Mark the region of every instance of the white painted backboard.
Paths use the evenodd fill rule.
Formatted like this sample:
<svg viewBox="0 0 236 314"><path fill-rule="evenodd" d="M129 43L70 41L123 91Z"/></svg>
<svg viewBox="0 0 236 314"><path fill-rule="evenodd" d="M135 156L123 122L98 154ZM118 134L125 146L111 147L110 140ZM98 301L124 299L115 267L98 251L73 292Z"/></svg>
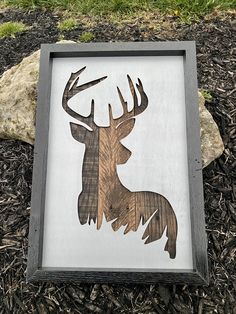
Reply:
<svg viewBox="0 0 236 314"><path fill-rule="evenodd" d="M190 217L187 153L186 121L184 87L184 69L182 56L145 56L141 57L103 57L53 58L50 115L45 214L44 221L43 254L42 267L77 267L110 268L183 269L193 269ZM95 99L95 122L100 126L108 126L108 103L112 104L113 114L117 117L122 114L122 109L115 86L119 86L131 110L133 102L126 75L129 74L134 82L140 77L149 100L148 108L136 118L134 130L121 142L133 153L126 164L117 166L117 171L122 184L132 191L151 191L164 195L170 202L176 215L178 223L177 250L176 259L170 259L168 252L163 250L167 239L165 235L159 240L145 245L142 236L146 226L139 226L138 231L123 235L124 227L114 233L110 222L103 221L101 229L97 231L95 223L80 225L77 212L77 200L82 188L82 165L85 146L72 138L69 122L77 122L62 109L62 95L71 72L75 72L85 66L86 70L81 75L79 85L103 76L108 76L107 79L74 97L70 104L74 110L85 116L89 114L91 99Z"/></svg>

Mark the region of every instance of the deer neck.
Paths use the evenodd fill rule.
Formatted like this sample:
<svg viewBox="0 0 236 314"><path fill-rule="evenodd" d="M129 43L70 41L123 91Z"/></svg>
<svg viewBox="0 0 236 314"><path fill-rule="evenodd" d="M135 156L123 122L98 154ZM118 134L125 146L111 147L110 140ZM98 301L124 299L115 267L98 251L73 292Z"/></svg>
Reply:
<svg viewBox="0 0 236 314"><path fill-rule="evenodd" d="M89 200L90 205L95 209L96 207L97 217L97 228L99 229L102 223L103 213L107 216L111 208L119 208L121 205L120 201L121 195L128 191L121 183L117 173L117 158L119 157L119 153L116 149L115 145L116 141L113 137L112 132L108 132L107 128L101 128L96 131L95 137L88 143L86 143L86 147L83 164L82 175L82 192L80 196L83 199Z"/></svg>
<svg viewBox="0 0 236 314"><path fill-rule="evenodd" d="M99 171L98 210L99 215L98 216L98 229L102 222L102 216L105 212L106 219L110 220L114 218L110 215L116 209L120 208L122 200L121 195L128 190L121 184L121 183L117 173L117 160L119 157L119 152L117 149L118 145L116 145L117 141L115 131L114 133L110 130L105 129L107 128L101 128L99 134Z"/></svg>
<svg viewBox="0 0 236 314"><path fill-rule="evenodd" d="M89 207L89 211L96 217L96 215L98 204L98 188L99 172L98 174L99 168L99 157L98 136L98 132L94 130L95 134L86 144L82 168L82 190L79 196L78 203L80 207Z"/></svg>
<svg viewBox="0 0 236 314"><path fill-rule="evenodd" d="M117 148L118 147L116 137L116 132L102 127L99 131L99 185L106 189L106 195L108 195L115 189L121 185L117 172L117 160L119 157L119 152Z"/></svg>

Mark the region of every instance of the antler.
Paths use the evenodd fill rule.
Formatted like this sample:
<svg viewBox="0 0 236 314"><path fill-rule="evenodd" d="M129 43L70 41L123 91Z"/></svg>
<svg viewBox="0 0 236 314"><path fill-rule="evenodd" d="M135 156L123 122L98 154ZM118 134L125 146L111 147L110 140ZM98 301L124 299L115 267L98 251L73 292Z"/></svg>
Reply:
<svg viewBox="0 0 236 314"><path fill-rule="evenodd" d="M136 86L139 92L141 97L141 102L139 106L138 101L138 100L134 85L129 75L127 75L129 85L131 93L133 97L133 108L130 112L128 109L127 103L124 99L119 87L117 87L117 89L119 96L123 109L123 115L118 118L114 119L112 115L112 111L110 103L109 106L109 110L110 120L114 121L116 126L123 122L124 121L136 116L143 112L147 107L148 105L148 98L145 92L144 91L142 83L140 79L138 79L138 84L136 84Z"/></svg>
<svg viewBox="0 0 236 314"><path fill-rule="evenodd" d="M76 112L68 106L68 101L74 96L78 93L101 82L102 81L108 77L106 76L102 77L98 79L88 82L79 86L77 86L79 79L79 75L85 70L86 66L74 73L71 73L71 75L65 87L65 89L63 93L62 105L64 109L69 115L78 120L85 123L87 125L92 128L96 126L95 122L94 121L94 99L92 99L91 104L91 110L90 114L86 117L83 116Z"/></svg>

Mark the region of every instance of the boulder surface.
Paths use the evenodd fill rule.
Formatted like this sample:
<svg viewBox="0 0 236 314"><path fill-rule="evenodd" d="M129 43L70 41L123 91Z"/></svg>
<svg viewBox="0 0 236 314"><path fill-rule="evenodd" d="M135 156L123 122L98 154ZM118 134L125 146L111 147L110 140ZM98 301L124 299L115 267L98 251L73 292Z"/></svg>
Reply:
<svg viewBox="0 0 236 314"><path fill-rule="evenodd" d="M38 50L29 56L23 59L21 63L11 68L5 72L0 79L0 138L6 139L10 138L24 141L33 145L35 136L35 114L37 93L36 93L39 71L39 59L40 51Z"/></svg>
<svg viewBox="0 0 236 314"><path fill-rule="evenodd" d="M200 123L201 145L202 161L203 167L205 167L209 165L212 161L219 157L220 157L224 150L224 145L220 134L219 129L211 114L207 109L205 106L205 99L203 95L199 92L199 103Z"/></svg>

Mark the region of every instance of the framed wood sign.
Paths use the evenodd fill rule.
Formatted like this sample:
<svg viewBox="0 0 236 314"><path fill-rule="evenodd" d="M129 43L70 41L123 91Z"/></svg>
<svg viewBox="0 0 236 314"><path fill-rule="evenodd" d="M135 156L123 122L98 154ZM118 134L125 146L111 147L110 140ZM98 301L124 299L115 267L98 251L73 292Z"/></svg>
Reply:
<svg viewBox="0 0 236 314"><path fill-rule="evenodd" d="M40 64L32 197L27 275L27 281L46 280L59 281L173 283L207 284L208 278L200 145L195 46L194 42L161 42L155 43L115 43L42 45Z"/></svg>

